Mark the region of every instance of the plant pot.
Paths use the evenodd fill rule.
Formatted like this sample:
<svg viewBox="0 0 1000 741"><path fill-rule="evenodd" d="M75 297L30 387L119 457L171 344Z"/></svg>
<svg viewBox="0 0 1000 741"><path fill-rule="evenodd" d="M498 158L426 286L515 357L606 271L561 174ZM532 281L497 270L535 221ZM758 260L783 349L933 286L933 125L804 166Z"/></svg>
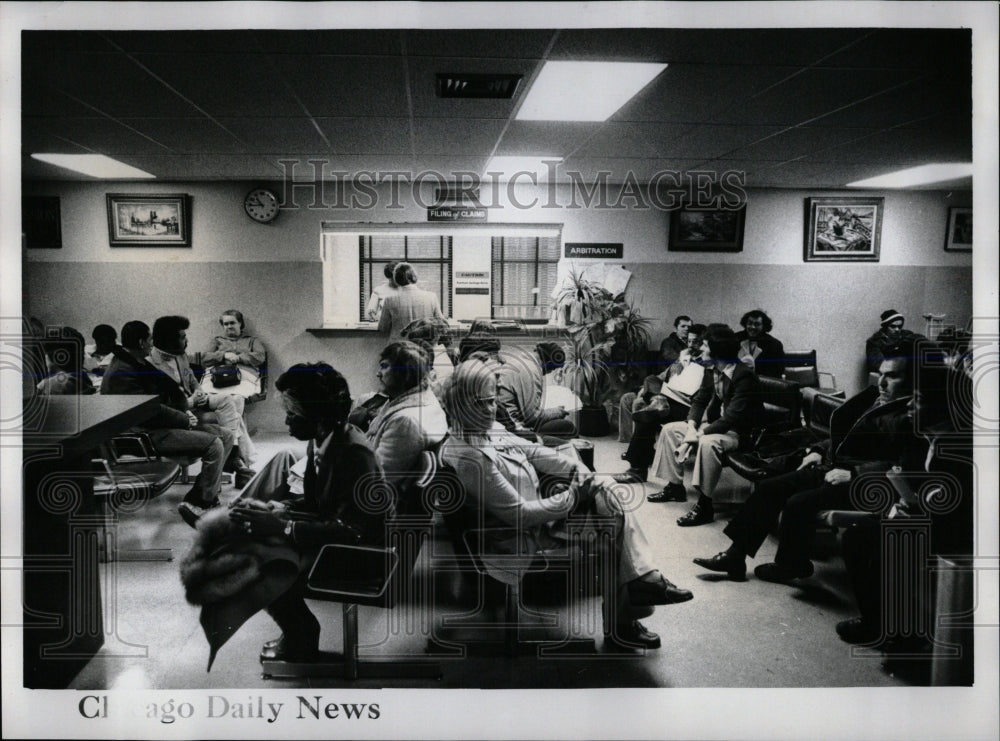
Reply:
<svg viewBox="0 0 1000 741"><path fill-rule="evenodd" d="M578 412L578 431L581 436L592 437L602 437L607 435L610 430L610 425L608 416L606 410L602 407L593 408L583 407Z"/></svg>

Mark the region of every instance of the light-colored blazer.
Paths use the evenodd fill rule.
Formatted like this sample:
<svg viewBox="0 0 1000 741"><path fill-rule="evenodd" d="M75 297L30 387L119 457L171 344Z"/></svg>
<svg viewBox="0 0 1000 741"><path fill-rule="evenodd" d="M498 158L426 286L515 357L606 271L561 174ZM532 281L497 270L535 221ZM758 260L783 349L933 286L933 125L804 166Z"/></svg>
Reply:
<svg viewBox="0 0 1000 741"><path fill-rule="evenodd" d="M447 322L441 310L439 299L434 293L418 288L413 283L399 288L395 293L385 298L379 323L379 331L383 333L389 333L389 341L402 340L401 331L414 320L428 318L436 318Z"/></svg>

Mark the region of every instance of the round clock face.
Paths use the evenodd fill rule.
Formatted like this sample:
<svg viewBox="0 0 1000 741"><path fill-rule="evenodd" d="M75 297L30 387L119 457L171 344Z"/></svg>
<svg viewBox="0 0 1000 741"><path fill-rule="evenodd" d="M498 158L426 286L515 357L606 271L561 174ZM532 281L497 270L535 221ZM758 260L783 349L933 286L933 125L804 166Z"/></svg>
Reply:
<svg viewBox="0 0 1000 741"><path fill-rule="evenodd" d="M266 189L259 188L253 190L246 195L244 202L244 208L249 217L261 223L266 223L271 221L277 216L279 211L277 198L272 192Z"/></svg>

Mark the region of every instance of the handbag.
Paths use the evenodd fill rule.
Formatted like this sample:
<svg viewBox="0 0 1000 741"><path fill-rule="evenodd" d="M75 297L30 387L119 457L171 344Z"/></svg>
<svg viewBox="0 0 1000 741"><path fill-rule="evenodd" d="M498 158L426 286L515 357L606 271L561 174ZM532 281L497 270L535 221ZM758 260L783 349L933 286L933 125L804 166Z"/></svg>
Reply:
<svg viewBox="0 0 1000 741"><path fill-rule="evenodd" d="M240 369L233 365L221 365L213 367L210 371L212 381L214 388L224 388L238 385L242 379L242 375Z"/></svg>

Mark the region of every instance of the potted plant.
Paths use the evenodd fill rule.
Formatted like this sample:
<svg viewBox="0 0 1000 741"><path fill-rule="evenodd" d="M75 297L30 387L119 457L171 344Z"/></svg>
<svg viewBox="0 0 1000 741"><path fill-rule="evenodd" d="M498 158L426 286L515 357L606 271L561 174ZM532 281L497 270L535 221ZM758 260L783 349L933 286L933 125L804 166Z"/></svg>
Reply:
<svg viewBox="0 0 1000 741"><path fill-rule="evenodd" d="M636 359L644 360L649 341L648 319L642 317L635 305L625 300L623 295L613 296L600 285L584 279L580 273L571 270L567 283L555 298L553 310L559 324L564 325L573 341L574 356L565 365L563 376L566 385L574 390L581 402L578 424L580 434L588 436L604 436L610 428L606 403L615 401L629 386L633 375L645 376L645 368L637 366Z"/></svg>

